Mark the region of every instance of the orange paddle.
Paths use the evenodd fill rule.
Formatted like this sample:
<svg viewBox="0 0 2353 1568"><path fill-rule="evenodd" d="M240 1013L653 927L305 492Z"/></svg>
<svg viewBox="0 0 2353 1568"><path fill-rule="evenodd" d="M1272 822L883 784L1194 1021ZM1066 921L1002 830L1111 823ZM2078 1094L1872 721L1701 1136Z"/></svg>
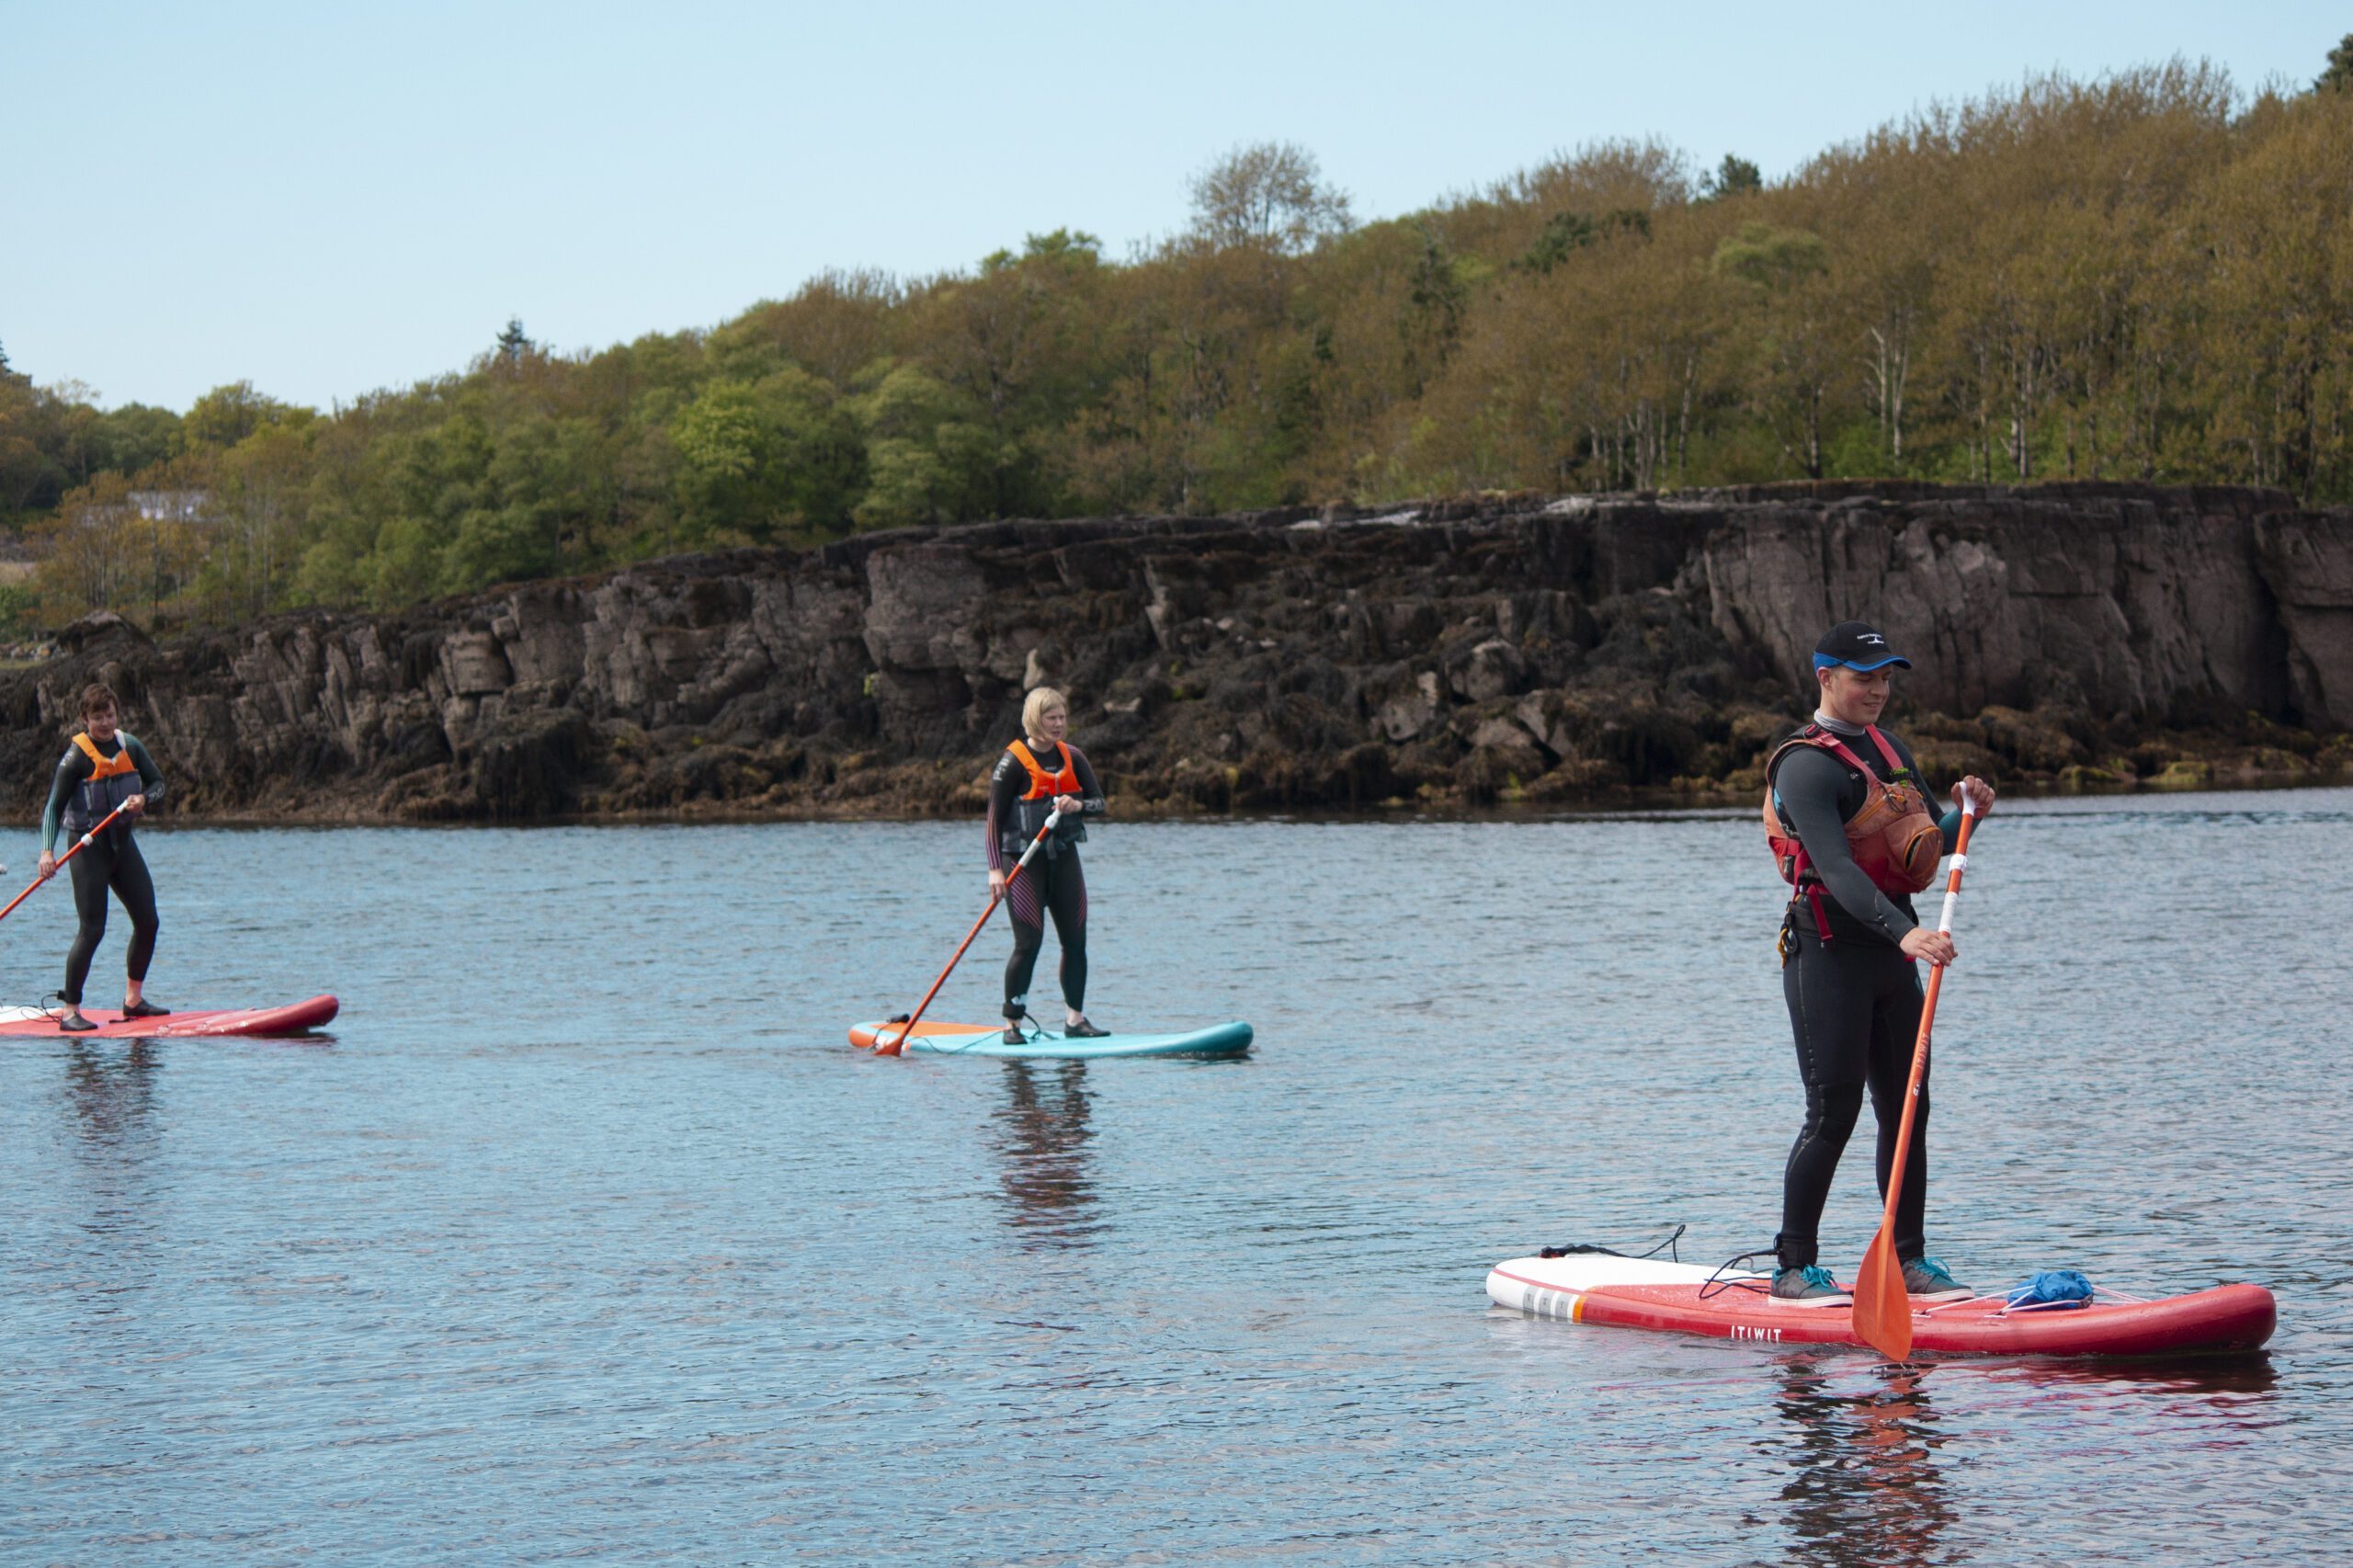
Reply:
<svg viewBox="0 0 2353 1568"><path fill-rule="evenodd" d="M878 1056L898 1056L934 998L973 940L1059 820L1060 811L1051 812L1008 874L1003 887L997 891L926 995L893 1039L884 1040L882 1028L876 1030L874 1051Z"/></svg>
<svg viewBox="0 0 2353 1568"><path fill-rule="evenodd" d="M1911 1309L1893 1241L1897 1210L1921 1083L1928 1060L1932 1026L1945 965L1938 964L1930 968L1895 1146L1886 1186L1882 1221L1859 1266L1853 1295L1852 1320L1859 1337L1894 1361L1904 1361L1912 1346ZM1965 798L1958 839L1951 858L1938 930L1949 934L1967 858L1967 846L1977 811L1973 800Z"/></svg>
<svg viewBox="0 0 2353 1568"><path fill-rule="evenodd" d="M51 875L92 842L97 835L106 828L129 807L127 802L118 806L76 840L64 855L58 857L53 865ZM37 890L47 879L36 876L35 881L0 910L0 919L4 919Z"/></svg>

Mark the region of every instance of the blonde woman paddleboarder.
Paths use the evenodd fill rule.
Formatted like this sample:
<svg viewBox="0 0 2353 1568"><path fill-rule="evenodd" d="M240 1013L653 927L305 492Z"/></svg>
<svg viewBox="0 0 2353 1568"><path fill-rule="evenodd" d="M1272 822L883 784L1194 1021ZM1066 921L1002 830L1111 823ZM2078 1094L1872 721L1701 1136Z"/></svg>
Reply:
<svg viewBox="0 0 2353 1568"><path fill-rule="evenodd" d="M1016 941L1005 972L1006 1043L1020 1044L1028 1014L1028 993L1043 939L1045 917L1051 913L1061 951L1059 978L1065 1006L1065 1036L1099 1039L1108 1032L1095 1027L1085 1015L1086 892L1077 846L1086 837L1085 818L1102 815L1108 803L1085 753L1068 744L1069 706L1060 692L1042 687L1029 692L1022 710L1024 738L1009 744L996 765L990 786L986 835L991 894L1006 898ZM1060 816L1025 870L1007 886L1008 871L1055 812Z"/></svg>

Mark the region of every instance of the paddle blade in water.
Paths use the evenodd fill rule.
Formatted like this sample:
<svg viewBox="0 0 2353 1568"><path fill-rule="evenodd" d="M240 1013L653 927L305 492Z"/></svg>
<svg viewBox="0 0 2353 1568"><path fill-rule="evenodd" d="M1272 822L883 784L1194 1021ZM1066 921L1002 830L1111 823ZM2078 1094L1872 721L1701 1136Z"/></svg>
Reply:
<svg viewBox="0 0 2353 1568"><path fill-rule="evenodd" d="M1888 1226L1883 1222L1863 1257L1853 1292L1852 1318L1856 1332L1864 1341L1894 1361L1907 1359L1912 1345L1912 1320L1908 1294Z"/></svg>

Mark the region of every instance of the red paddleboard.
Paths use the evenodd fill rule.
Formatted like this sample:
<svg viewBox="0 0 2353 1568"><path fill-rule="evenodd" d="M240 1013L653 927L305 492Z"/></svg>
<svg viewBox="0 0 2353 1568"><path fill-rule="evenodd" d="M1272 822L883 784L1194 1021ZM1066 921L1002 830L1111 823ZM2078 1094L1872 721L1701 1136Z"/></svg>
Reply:
<svg viewBox="0 0 2353 1568"><path fill-rule="evenodd" d="M114 1038L267 1037L301 1034L331 1021L340 1009L336 997L324 994L294 1004L265 1008L173 1012L165 1016L126 1019L117 1010L84 1008L84 1016L100 1027L91 1031L66 1032L59 1028L56 1014L31 1007L0 1008L0 1036L51 1036L69 1039Z"/></svg>
<svg viewBox="0 0 2353 1568"><path fill-rule="evenodd" d="M1583 1324L1685 1333L1765 1345L1862 1345L1849 1305L1807 1307L1771 1300L1768 1277L1736 1272L1723 1274L1697 1265L1589 1253L1554 1258L1526 1257L1497 1264L1486 1278L1491 1300L1524 1313ZM2101 1290L2087 1307L2011 1310L2001 1294L1957 1302L1918 1304L1912 1313L1914 1353L1961 1355L2145 1356L2256 1350L2268 1339L2276 1324L2276 1301L2269 1291L2253 1284L2232 1284L2180 1296L2150 1300Z"/></svg>

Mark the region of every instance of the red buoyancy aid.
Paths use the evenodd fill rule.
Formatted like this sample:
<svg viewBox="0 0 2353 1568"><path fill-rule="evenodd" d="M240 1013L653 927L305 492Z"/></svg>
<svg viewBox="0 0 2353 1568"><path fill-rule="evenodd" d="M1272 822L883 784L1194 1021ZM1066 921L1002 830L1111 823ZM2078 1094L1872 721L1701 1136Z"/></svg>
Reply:
<svg viewBox="0 0 2353 1568"><path fill-rule="evenodd" d="M1065 743L1056 742L1060 763L1060 771L1050 772L1044 768L1024 741L1017 740L1006 748L1025 768L1032 782L1023 800L1047 800L1061 796L1077 796L1081 791L1070 748Z"/></svg>
<svg viewBox="0 0 2353 1568"><path fill-rule="evenodd" d="M1865 729L1888 767L1889 777L1883 781L1870 765L1829 730L1811 724L1778 746L1767 760L1763 819L1768 844L1782 879L1802 890L1820 887L1803 846L1781 816L1771 781L1776 765L1793 746L1811 745L1831 753L1848 767L1861 772L1870 789L1863 807L1845 824L1849 851L1858 866L1882 892L1906 895L1923 891L1932 883L1944 846L1939 823L1916 778L1874 725Z"/></svg>

